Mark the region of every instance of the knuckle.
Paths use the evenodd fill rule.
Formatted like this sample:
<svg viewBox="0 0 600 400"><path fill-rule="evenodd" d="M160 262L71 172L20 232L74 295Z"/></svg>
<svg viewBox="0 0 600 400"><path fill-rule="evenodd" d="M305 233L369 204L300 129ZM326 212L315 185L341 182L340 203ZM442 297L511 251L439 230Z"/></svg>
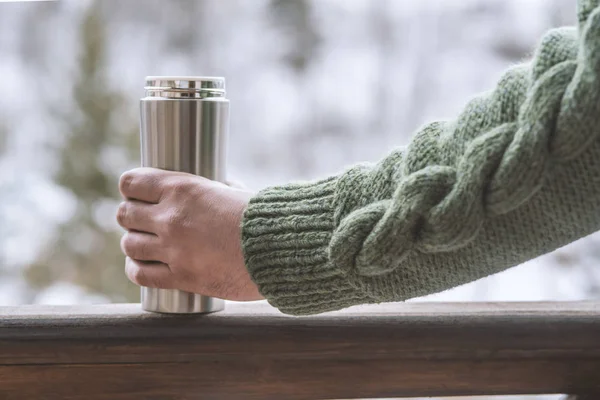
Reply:
<svg viewBox="0 0 600 400"><path fill-rule="evenodd" d="M125 254L130 257L134 259L141 260L150 260L150 244L143 240L140 240L132 235L128 233L123 236L121 242L121 246Z"/></svg>
<svg viewBox="0 0 600 400"><path fill-rule="evenodd" d="M145 267L138 265L132 261L131 261L126 264L126 274L129 280L138 285L148 287L159 288L163 286L161 281L155 278L148 274Z"/></svg>
<svg viewBox="0 0 600 400"><path fill-rule="evenodd" d="M117 221L121 226L124 226L127 222L128 206L127 202L122 202L117 209L117 215L116 213Z"/></svg>
<svg viewBox="0 0 600 400"><path fill-rule="evenodd" d="M185 213L182 209L178 208L174 208L169 212L167 213L166 217L166 221L167 229L171 231L176 231L183 227L186 223L187 218Z"/></svg>
<svg viewBox="0 0 600 400"><path fill-rule="evenodd" d="M122 194L128 193L130 189L134 178L134 172L130 171L128 171L123 173L120 177L119 182L119 189Z"/></svg>
<svg viewBox="0 0 600 400"><path fill-rule="evenodd" d="M187 194L188 189L186 184L180 180L177 180L169 185L172 196L176 198L181 198L186 196Z"/></svg>
<svg viewBox="0 0 600 400"><path fill-rule="evenodd" d="M143 282L140 281L140 269L131 258L128 257L126 260L125 267L125 273L128 279L132 282L139 285L143 285ZM141 279L143 280L143 276Z"/></svg>
<svg viewBox="0 0 600 400"><path fill-rule="evenodd" d="M170 213L166 211L164 211L159 214L157 214L154 221L155 221L156 227L157 232L162 233L169 234L172 229L170 222L171 218L170 217ZM165 237L168 238L168 236Z"/></svg>
<svg viewBox="0 0 600 400"><path fill-rule="evenodd" d="M133 245L130 234L128 233L127 233L122 237L121 242L121 247L123 252L128 256L132 256L133 254Z"/></svg>
<svg viewBox="0 0 600 400"><path fill-rule="evenodd" d="M153 287L152 283L149 278L148 280L148 275L142 267L136 266L136 267L132 269L130 277L133 282L138 284L142 286Z"/></svg>
<svg viewBox="0 0 600 400"><path fill-rule="evenodd" d="M184 198L188 197L192 190L193 186L188 178L189 177L175 176L168 180L165 185L171 196L177 199Z"/></svg>

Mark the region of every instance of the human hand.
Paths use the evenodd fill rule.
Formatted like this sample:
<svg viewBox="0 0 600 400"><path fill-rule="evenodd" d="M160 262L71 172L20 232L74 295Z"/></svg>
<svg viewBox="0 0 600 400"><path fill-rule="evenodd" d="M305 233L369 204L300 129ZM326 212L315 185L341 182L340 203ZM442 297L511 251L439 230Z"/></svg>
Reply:
<svg viewBox="0 0 600 400"><path fill-rule="evenodd" d="M241 223L244 211L252 194L248 191L209 180L195 175L150 168L137 168L124 173L120 178L119 189L126 200L118 207L117 222L128 231L122 238L121 247L126 256L125 273L131 281L141 286L181 290L229 300L242 301L259 300L263 298L247 272L241 246Z"/></svg>

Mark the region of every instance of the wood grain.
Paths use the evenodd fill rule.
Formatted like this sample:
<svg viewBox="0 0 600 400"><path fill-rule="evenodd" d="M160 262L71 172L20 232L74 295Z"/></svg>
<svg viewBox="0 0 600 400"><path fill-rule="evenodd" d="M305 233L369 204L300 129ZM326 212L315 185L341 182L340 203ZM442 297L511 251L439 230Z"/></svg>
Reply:
<svg viewBox="0 0 600 400"><path fill-rule="evenodd" d="M496 394L581 393L600 393L600 302L566 302L555 303L409 303L362 307L311 317L296 318L284 316L265 304L228 304L227 311L203 316L179 316L144 313L135 305L114 305L79 307L26 306L0 309L0 399L299 399L405 397Z"/></svg>

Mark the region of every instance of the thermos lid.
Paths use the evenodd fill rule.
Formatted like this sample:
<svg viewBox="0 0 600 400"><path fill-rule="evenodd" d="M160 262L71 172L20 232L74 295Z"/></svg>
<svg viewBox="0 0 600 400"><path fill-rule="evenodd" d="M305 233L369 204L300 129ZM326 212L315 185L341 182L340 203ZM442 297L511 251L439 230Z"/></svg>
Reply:
<svg viewBox="0 0 600 400"><path fill-rule="evenodd" d="M149 76L145 78L146 83L145 88L147 96L153 96L175 98L194 98L217 97L225 97L225 78L221 77L189 76Z"/></svg>

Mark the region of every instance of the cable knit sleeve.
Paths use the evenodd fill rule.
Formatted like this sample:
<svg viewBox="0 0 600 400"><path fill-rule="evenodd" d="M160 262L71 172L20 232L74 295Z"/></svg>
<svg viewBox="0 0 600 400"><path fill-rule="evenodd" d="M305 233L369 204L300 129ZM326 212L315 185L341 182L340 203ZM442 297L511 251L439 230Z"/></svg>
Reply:
<svg viewBox="0 0 600 400"><path fill-rule="evenodd" d="M600 229L600 0L580 0L578 9L579 27L553 29L543 37L531 63L509 69L493 90L472 100L455 120L431 123L417 132L407 148L394 151L377 164L356 166L337 176L320 181L265 189L251 200L243 221L242 236L246 264L252 277L271 304L289 314L312 314L363 303L397 301L441 291L492 274L548 252Z"/></svg>

